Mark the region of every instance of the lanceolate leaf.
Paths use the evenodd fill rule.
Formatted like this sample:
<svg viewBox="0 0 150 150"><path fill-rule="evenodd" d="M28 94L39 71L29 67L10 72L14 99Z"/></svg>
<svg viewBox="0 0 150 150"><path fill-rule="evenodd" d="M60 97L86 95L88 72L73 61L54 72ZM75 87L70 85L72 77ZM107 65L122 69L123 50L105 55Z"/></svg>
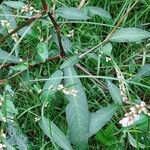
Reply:
<svg viewBox="0 0 150 150"><path fill-rule="evenodd" d="M85 7L85 10L89 16L92 16L97 15L105 19L109 19L110 20L111 19L111 15L105 10L99 7L90 6L86 6L88 7Z"/></svg>
<svg viewBox="0 0 150 150"><path fill-rule="evenodd" d="M145 145L138 142L134 139L130 133L128 133L128 139L130 143L133 147L137 148L138 145L138 148L144 149L145 147Z"/></svg>
<svg viewBox="0 0 150 150"><path fill-rule="evenodd" d="M61 83L63 75L63 72L58 70L54 73L53 73L49 79L50 80L47 80L43 88L43 91L41 95L41 100L44 101L51 100L53 94L55 94L55 91L53 91L52 93L51 88L55 88Z"/></svg>
<svg viewBox="0 0 150 150"><path fill-rule="evenodd" d="M86 150L88 146L88 139L89 121L89 114L87 101L85 93L79 78L75 78L73 77L78 75L73 67L71 67L69 68L64 69L64 74L69 78L65 79L65 84L66 86L73 85L75 85L71 87L74 88L76 91L77 89L77 95L75 96L68 95L67 98L69 102L69 103L66 108L66 112L68 127L69 127L70 137L72 142L77 150Z"/></svg>
<svg viewBox="0 0 150 150"><path fill-rule="evenodd" d="M78 9L74 7L61 7L57 9L56 12L57 16L60 16L68 20L86 20L90 18L83 12L83 11Z"/></svg>
<svg viewBox="0 0 150 150"><path fill-rule="evenodd" d="M39 123L40 126L43 131L48 137L62 148L65 150L73 150L71 146L69 141L62 131L51 121L50 122L47 118L43 117L42 118Z"/></svg>
<svg viewBox="0 0 150 150"><path fill-rule="evenodd" d="M113 42L135 42L140 41L142 40L150 37L150 32L148 32L144 30L137 28L131 27L133 28L123 28L118 30L113 34L112 35L110 39L109 40Z"/></svg>
<svg viewBox="0 0 150 150"><path fill-rule="evenodd" d="M43 62L45 62L49 55L48 52L48 48L46 43L42 42L38 44L37 47L37 52L40 58Z"/></svg>
<svg viewBox="0 0 150 150"><path fill-rule="evenodd" d="M0 4L0 8L2 11L4 16L4 20L7 20L10 24L11 28L14 29L17 27L16 19L11 9L9 9L11 8L3 4L1 6ZM17 57L20 50L19 44L15 49L15 53ZM14 48L10 45L9 45L11 49ZM7 39L7 42L9 42L9 39Z"/></svg>
<svg viewBox="0 0 150 150"><path fill-rule="evenodd" d="M19 63L20 62L20 58L17 57L9 54L8 52L4 51L1 49L0 50L0 63L3 63L5 61L13 63Z"/></svg>
<svg viewBox="0 0 150 150"><path fill-rule="evenodd" d="M111 95L111 96L114 101L115 102L120 105L122 105L122 96L121 96L119 88L114 84L110 81L108 81L108 89Z"/></svg>
<svg viewBox="0 0 150 150"><path fill-rule="evenodd" d="M29 149L29 145L27 137L21 132L18 126L19 125L17 125L14 123L9 122L7 127L8 139L10 143L12 146L16 146L17 144L17 148L20 150L27 150Z"/></svg>
<svg viewBox="0 0 150 150"><path fill-rule="evenodd" d="M79 57L78 56L75 56L71 57L63 63L60 67L62 69L66 68L70 66L72 66L78 63L79 59Z"/></svg>
<svg viewBox="0 0 150 150"><path fill-rule="evenodd" d="M17 9L21 9L25 4L23 2L19 1L5 1L7 2L2 2L5 4L10 7Z"/></svg>
<svg viewBox="0 0 150 150"><path fill-rule="evenodd" d="M44 86L43 90L46 90L50 88L51 87L56 87L61 83L62 79L61 77L63 77L63 72L59 70L58 70L52 74L49 79L50 80L47 80Z"/></svg>
<svg viewBox="0 0 150 150"><path fill-rule="evenodd" d="M145 64L139 71L136 75L138 77L142 77L149 76L150 74L150 64Z"/></svg>
<svg viewBox="0 0 150 150"><path fill-rule="evenodd" d="M63 35L61 35L61 39L64 50L66 54L70 52L72 52L72 44L68 37L67 37ZM59 47L58 39L55 32L52 30L51 32L53 41L54 41L57 46Z"/></svg>
<svg viewBox="0 0 150 150"><path fill-rule="evenodd" d="M103 108L102 108L99 110L91 114L90 119L89 135L89 137L90 137L96 133L109 121L110 121L110 120L115 113L116 113L117 107L116 105L110 105L110 106Z"/></svg>

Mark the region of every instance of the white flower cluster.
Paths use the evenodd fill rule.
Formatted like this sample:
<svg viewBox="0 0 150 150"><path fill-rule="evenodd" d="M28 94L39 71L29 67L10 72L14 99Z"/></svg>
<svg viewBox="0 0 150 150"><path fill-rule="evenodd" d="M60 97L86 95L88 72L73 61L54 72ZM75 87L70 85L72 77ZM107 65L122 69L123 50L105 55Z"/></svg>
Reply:
<svg viewBox="0 0 150 150"><path fill-rule="evenodd" d="M29 13L31 15L34 13L39 13L40 11L35 9L33 6L26 5L22 7L21 12L22 13Z"/></svg>
<svg viewBox="0 0 150 150"><path fill-rule="evenodd" d="M61 83L59 86L58 84L57 90L62 90L63 93L67 95L69 95L76 96L77 92L77 90L73 89L69 89L65 88Z"/></svg>
<svg viewBox="0 0 150 150"><path fill-rule="evenodd" d="M64 94L69 95L76 96L77 94L77 90L73 89L71 89L64 87L61 83L59 86L58 84L57 90L60 91L61 90Z"/></svg>
<svg viewBox="0 0 150 150"><path fill-rule="evenodd" d="M145 102L142 101L140 104L136 104L136 105L130 108L130 112L125 114L125 116L122 120L121 119L119 123L122 124L123 127L126 127L131 125L141 117L138 116L142 113L146 114L146 115L150 116L150 111L149 113L148 107Z"/></svg>
<svg viewBox="0 0 150 150"><path fill-rule="evenodd" d="M9 22L6 20L2 20L0 21L2 26L7 28L7 29L9 33L13 31L12 27L11 26L10 22ZM17 42L19 37L18 37L17 33L13 33L15 34L11 34L13 35L11 36L14 41Z"/></svg>
<svg viewBox="0 0 150 150"><path fill-rule="evenodd" d="M125 81L124 77L122 73L118 67L115 67L116 72L119 83L119 85L120 93L123 99L123 102L128 103L129 103L128 97L126 96L127 94Z"/></svg>

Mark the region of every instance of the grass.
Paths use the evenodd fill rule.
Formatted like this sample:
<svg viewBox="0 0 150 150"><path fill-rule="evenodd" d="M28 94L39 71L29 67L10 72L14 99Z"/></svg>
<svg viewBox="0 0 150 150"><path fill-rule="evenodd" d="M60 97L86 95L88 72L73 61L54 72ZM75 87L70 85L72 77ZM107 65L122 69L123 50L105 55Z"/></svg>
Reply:
<svg viewBox="0 0 150 150"><path fill-rule="evenodd" d="M18 115L16 116L16 120L21 130L28 138L32 145L32 149L43 150L51 150L55 149L50 140L44 134L35 121L35 117L41 116L41 110L42 104L38 93L35 87L43 88L44 82L37 79L44 79L48 78L59 68L62 63L62 60L56 59L57 60L48 61L33 67L11 78L8 82L14 91L14 104L18 111ZM110 12L114 21L112 24L107 23L97 16L87 21L68 21L60 20L58 21L61 26L61 33L66 36L70 31L74 30L74 36L70 38L73 46L73 51L77 51L82 54L88 49L93 47L103 41L119 20L131 6L136 1L130 0L94 0L92 1L87 1L86 5L94 6L98 6ZM149 48L144 50L145 45L150 41L143 41L145 42L135 44L131 43L123 43L119 44L113 43L113 48L112 53L115 61L126 79L133 77L142 65L150 63L149 54ZM36 47L42 37L45 41L49 38L52 27L51 22L45 19L40 19L39 21L35 22L32 28L32 34L25 37L20 43L20 50L19 57L24 58L29 62L34 59L37 51ZM113 102L112 98L107 90L102 90L101 86L96 82L92 83L92 78L81 78L81 79L88 101L90 111L93 112ZM149 18L150 14L150 0L140 0L136 6L131 11L118 28L129 27L136 27L141 28L150 32L150 22ZM45 116L51 120L53 120L58 127L67 134L67 125L65 112L65 108L68 103L62 93L58 92L56 98L48 104L45 110ZM88 55L79 61L86 69L94 75L108 77L116 77L116 75L113 64L105 62L103 59L99 58L97 60L90 58ZM112 123L115 124L116 129L113 133L118 140L123 142L119 144L116 144L114 149L124 149L128 150L133 148L129 143L127 137L123 138L123 130L118 121L123 118L124 112L130 106L124 106L123 109L120 109L110 122L105 125L102 130L107 129L108 125ZM128 86L129 96L131 99L135 99L139 98L149 104L150 93L150 76L142 79L142 81ZM147 131L140 130L135 127L130 131L136 139L136 142L140 140L142 144L144 141L140 139L144 136L146 148L148 150L150 146L148 142L150 137L146 132L149 132L149 126ZM97 138L99 133L89 140L90 150L103 149L111 149ZM72 1L70 0L57 0L57 7L61 7L62 5L70 7L77 7L79 4L79 0ZM7 79L13 75L8 75L10 69L5 67L0 70L0 79ZM53 53L57 53L57 46L48 39L49 46L48 47L49 51L54 50ZM37 9L41 8L41 4L36 1L26 1ZM6 43L2 45L3 50L11 51L11 50ZM78 75L86 76L86 74L77 68ZM3 93L5 85L0 85L0 92ZM99 49L96 49L94 54L99 55ZM105 79L97 79L101 82L102 80L105 84ZM21 20L16 14L16 20ZM30 80L34 80L35 78L37 82L30 82ZM47 2L52 6L52 1ZM113 82L118 85L117 81Z"/></svg>

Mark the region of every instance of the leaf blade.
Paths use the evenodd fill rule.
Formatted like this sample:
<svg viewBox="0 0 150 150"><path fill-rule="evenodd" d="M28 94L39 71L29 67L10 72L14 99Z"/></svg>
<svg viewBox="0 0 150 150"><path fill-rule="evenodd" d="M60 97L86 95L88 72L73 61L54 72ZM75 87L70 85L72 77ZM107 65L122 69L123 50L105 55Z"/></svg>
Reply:
<svg viewBox="0 0 150 150"><path fill-rule="evenodd" d="M70 78L66 79L65 80L65 84L66 86L70 85L74 85L73 88L78 91L77 95L76 97L68 95L67 98L69 102L69 103L66 108L66 113L68 126L70 133L70 137L72 142L75 146L77 149L86 150L88 146L88 138L89 120L89 114L87 102L86 96L79 78L73 78L73 76L77 76L77 74L73 67L68 68L64 69L64 74Z"/></svg>
<svg viewBox="0 0 150 150"><path fill-rule="evenodd" d="M91 16L97 15L105 19L111 20L112 18L110 14L105 10L99 7L91 6L87 6L86 8L85 6L85 11Z"/></svg>
<svg viewBox="0 0 150 150"><path fill-rule="evenodd" d="M142 40L150 37L150 32L137 28L131 27L133 28L123 28L118 30L114 33L112 35L109 40L109 41L116 42L135 42L140 41Z"/></svg>
<svg viewBox="0 0 150 150"><path fill-rule="evenodd" d="M9 54L8 52L4 51L0 48L0 63L4 63L2 62L5 61L13 63L19 63L21 59L15 56Z"/></svg>
<svg viewBox="0 0 150 150"><path fill-rule="evenodd" d="M110 120L117 110L117 106L115 105L110 105L110 106L103 108L99 110L94 113L91 114L90 119L89 133L89 137L90 137L100 130L109 120L110 122Z"/></svg>
<svg viewBox="0 0 150 150"><path fill-rule="evenodd" d="M120 105L124 104L123 103L122 100L122 96L121 96L119 88L114 84L110 81L106 81L108 82L108 89L111 95L111 96L115 103L116 103Z"/></svg>
<svg viewBox="0 0 150 150"><path fill-rule="evenodd" d="M86 20L90 18L82 11L74 7L61 7L57 9L56 12L57 16L60 16L68 20Z"/></svg>
<svg viewBox="0 0 150 150"><path fill-rule="evenodd" d="M51 121L50 122L47 118L43 117L42 118L39 123L39 125L45 134L52 140L62 148L65 150L73 150L71 146L69 141L62 131Z"/></svg>

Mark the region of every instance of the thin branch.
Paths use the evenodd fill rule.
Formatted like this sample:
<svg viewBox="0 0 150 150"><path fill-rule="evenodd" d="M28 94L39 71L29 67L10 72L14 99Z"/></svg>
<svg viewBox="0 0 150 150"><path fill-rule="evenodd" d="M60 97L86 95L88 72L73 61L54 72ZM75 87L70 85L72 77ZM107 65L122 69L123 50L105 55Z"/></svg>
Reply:
<svg viewBox="0 0 150 150"><path fill-rule="evenodd" d="M120 19L116 25L104 40L104 41L100 43L94 47L90 49L84 53L79 56L79 58L81 58L85 56L87 54L94 50L108 41L111 36L116 30L122 22L124 19L134 7L140 0L136 0L135 2L130 8Z"/></svg>
<svg viewBox="0 0 150 150"><path fill-rule="evenodd" d="M80 5L79 3L78 9L81 9L84 5L86 1L87 0L81 0Z"/></svg>
<svg viewBox="0 0 150 150"><path fill-rule="evenodd" d="M79 64L76 64L76 67L83 71L83 72L86 73L87 75L91 76L92 79L91 79L92 81L95 80L94 83L95 83L95 81L102 87L103 90L107 90L107 86L106 85L102 84L102 82L98 80L97 78L94 77L94 75L87 70L86 68L83 67L82 65ZM93 80L92 80L93 79Z"/></svg>
<svg viewBox="0 0 150 150"><path fill-rule="evenodd" d="M58 40L58 42L60 50L60 54L61 58L65 58L65 52L62 44L60 32L60 27L59 26L52 15L52 13L48 12L48 15L50 19L51 20L56 32Z"/></svg>
<svg viewBox="0 0 150 150"><path fill-rule="evenodd" d="M17 27L11 32L6 35L0 39L0 44L4 43L5 42L7 38L11 37L12 35L20 30L26 26L31 24L32 22L37 20L38 19L43 16L44 12L39 13L38 15L34 16L33 17L29 19L25 22L19 26Z"/></svg>
<svg viewBox="0 0 150 150"><path fill-rule="evenodd" d="M53 16L55 16L55 14L56 4L57 0L53 0L53 4L52 11Z"/></svg>
<svg viewBox="0 0 150 150"><path fill-rule="evenodd" d="M130 12L134 7L140 0L136 0L135 2L127 11L120 19L116 25L109 34L104 41L105 42L107 42L111 36L116 30L125 18Z"/></svg>
<svg viewBox="0 0 150 150"><path fill-rule="evenodd" d="M43 8L44 11L47 12L49 11L49 8L47 3L46 0L41 0L41 1Z"/></svg>

